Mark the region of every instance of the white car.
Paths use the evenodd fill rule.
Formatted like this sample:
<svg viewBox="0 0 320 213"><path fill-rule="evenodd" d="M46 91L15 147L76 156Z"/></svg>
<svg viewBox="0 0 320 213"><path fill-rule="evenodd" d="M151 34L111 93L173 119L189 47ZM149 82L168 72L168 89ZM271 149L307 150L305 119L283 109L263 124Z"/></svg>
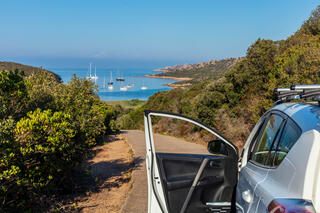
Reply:
<svg viewBox="0 0 320 213"><path fill-rule="evenodd" d="M278 103L263 115L253 129L244 146L241 157L238 157L238 149L229 141L217 132L203 124L187 117L175 114L152 111L146 111L144 116L146 145L146 157L148 181L148 213L179 213L190 212L194 213L217 212L268 212L272 213L311 212L320 212L320 108L318 104L288 103ZM159 153L155 149L152 128L151 116L167 117L184 120L205 129L216 136L218 139L208 143L208 155ZM285 100L296 98L317 99L320 95L320 85L297 85L290 88L277 90L280 99Z"/></svg>

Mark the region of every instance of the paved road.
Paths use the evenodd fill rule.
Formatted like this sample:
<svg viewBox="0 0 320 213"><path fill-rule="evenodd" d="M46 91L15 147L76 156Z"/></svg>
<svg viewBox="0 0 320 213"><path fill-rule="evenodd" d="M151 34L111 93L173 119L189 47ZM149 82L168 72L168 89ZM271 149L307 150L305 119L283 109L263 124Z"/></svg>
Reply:
<svg viewBox="0 0 320 213"><path fill-rule="evenodd" d="M125 131L128 143L131 145L134 152L135 162L138 166L133 172L133 187L125 203L122 213L147 213L147 199L148 195L147 186L147 180L145 160L145 143L144 132L136 130ZM206 147L196 144L190 143L177 139L173 137L155 134L154 138L156 150L157 152L178 153L206 154L208 154Z"/></svg>

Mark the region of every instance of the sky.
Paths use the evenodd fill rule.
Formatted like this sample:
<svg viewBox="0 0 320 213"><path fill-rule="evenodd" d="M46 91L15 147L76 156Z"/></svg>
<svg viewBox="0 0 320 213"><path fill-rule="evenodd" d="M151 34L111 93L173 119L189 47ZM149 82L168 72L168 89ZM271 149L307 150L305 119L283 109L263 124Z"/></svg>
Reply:
<svg viewBox="0 0 320 213"><path fill-rule="evenodd" d="M231 57L240 57L245 56L247 48L258 38L277 40L284 39L293 34L310 15L312 10L319 4L319 0L182 0L53 0L49 1L37 0L12 0L6 1L2 0L0 6L0 61L14 61L36 66L60 68L67 67L74 68L87 67L90 61L101 67L140 68L151 68L176 64L191 63Z"/></svg>

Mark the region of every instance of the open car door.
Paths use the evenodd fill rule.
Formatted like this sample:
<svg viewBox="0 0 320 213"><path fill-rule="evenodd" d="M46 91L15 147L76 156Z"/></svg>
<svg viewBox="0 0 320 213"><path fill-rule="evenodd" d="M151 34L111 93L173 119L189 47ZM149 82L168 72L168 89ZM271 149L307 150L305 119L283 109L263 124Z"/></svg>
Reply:
<svg viewBox="0 0 320 213"><path fill-rule="evenodd" d="M146 161L148 180L148 212L151 213L161 212L166 213L179 213L190 212L194 213L215 212L233 212L235 208L235 191L238 175L238 150L234 145L214 130L199 122L187 117L170 113L166 113L153 111L145 111L144 117L146 148ZM208 146L208 154L192 154L160 153L156 152L154 139L152 129L152 122L151 118L156 116L171 118L186 121L206 130L215 136L217 140L211 141Z"/></svg>

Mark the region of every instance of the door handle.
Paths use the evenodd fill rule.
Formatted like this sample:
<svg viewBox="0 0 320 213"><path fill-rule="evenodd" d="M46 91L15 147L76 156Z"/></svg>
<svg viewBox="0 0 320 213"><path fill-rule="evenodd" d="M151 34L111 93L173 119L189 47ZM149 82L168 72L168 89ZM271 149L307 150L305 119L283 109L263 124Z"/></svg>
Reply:
<svg viewBox="0 0 320 213"><path fill-rule="evenodd" d="M250 203L252 202L252 195L250 191L251 190L247 190L242 192L242 197L245 202Z"/></svg>

